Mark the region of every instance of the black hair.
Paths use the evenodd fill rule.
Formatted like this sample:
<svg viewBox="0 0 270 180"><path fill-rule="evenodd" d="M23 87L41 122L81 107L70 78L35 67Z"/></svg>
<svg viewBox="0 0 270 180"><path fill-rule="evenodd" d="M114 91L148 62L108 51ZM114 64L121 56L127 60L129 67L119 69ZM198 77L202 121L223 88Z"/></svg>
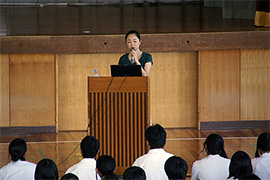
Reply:
<svg viewBox="0 0 270 180"><path fill-rule="evenodd" d="M138 39L141 40L141 38L139 32L138 32L135 30L131 30L127 32L125 36L125 41L127 41L127 37L131 34L135 34Z"/></svg>
<svg viewBox="0 0 270 180"><path fill-rule="evenodd" d="M270 133L261 133L258 138L257 141L257 145L256 150L255 157L259 157L259 155L258 150L261 149L261 150L266 152L269 151L270 151Z"/></svg>
<svg viewBox="0 0 270 180"><path fill-rule="evenodd" d="M66 173L68 174L63 175L60 180L79 180L78 176L74 175L76 174L70 173Z"/></svg>
<svg viewBox="0 0 270 180"><path fill-rule="evenodd" d="M96 166L96 167L98 170L102 175L102 179L118 179L118 178L114 173L114 171L116 167L116 163L115 159L108 155L102 155L97 159Z"/></svg>
<svg viewBox="0 0 270 180"><path fill-rule="evenodd" d="M250 176L252 173L252 167L251 160L249 156L246 152L242 151L238 151L234 153L231 159L231 161L229 167L229 178L232 177L239 179L241 179L245 177Z"/></svg>
<svg viewBox="0 0 270 180"><path fill-rule="evenodd" d="M224 149L224 143L223 139L220 135L216 134L210 134L206 139L206 141L204 143L204 148L208 149L207 150L207 153L210 154L214 155L217 154L221 156L221 157L228 158L228 157Z"/></svg>
<svg viewBox="0 0 270 180"><path fill-rule="evenodd" d="M98 140L95 137L87 135L86 138L85 136L81 142L80 146L82 153L83 157L86 158L94 158L98 152L100 148L100 144Z"/></svg>
<svg viewBox="0 0 270 180"><path fill-rule="evenodd" d="M145 171L141 168L137 166L134 166L127 168L124 172L123 176L123 180L146 180L146 176Z"/></svg>
<svg viewBox="0 0 270 180"><path fill-rule="evenodd" d="M151 126L147 128L145 133L145 137L149 144L151 148L152 149L159 148L163 148L165 146L166 140L166 132L162 126L158 124Z"/></svg>
<svg viewBox="0 0 270 180"><path fill-rule="evenodd" d="M13 140L12 141L9 145L9 153L11 156L12 161L16 162L16 161L20 160L25 161L25 157L24 156L27 150L27 146L25 140L20 138L17 138Z"/></svg>
<svg viewBox="0 0 270 180"><path fill-rule="evenodd" d="M164 168L167 175L169 179L170 180L176 179L180 179L185 180L188 168L188 166L185 160L180 157L175 156L171 156L173 157L168 158L166 162L165 163Z"/></svg>
<svg viewBox="0 0 270 180"><path fill-rule="evenodd" d="M59 178L57 167L55 163L50 159L43 159L39 161L36 167L35 174L35 180L48 180L46 179L54 180L58 180Z"/></svg>

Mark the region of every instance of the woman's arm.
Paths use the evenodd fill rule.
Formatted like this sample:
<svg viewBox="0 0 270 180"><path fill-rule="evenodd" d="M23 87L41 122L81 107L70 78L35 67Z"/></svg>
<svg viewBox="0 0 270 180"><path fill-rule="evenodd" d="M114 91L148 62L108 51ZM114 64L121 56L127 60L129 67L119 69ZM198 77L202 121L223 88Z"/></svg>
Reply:
<svg viewBox="0 0 270 180"><path fill-rule="evenodd" d="M148 76L149 75L152 64L151 62L147 62L144 67L143 69L141 66L142 72L142 76Z"/></svg>

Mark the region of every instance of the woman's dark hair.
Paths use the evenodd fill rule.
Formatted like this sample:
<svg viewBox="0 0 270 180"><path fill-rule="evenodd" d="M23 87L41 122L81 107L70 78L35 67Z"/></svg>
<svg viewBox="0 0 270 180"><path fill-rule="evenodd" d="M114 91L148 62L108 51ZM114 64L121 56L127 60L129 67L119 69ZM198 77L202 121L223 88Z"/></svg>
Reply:
<svg viewBox="0 0 270 180"><path fill-rule="evenodd" d="M151 126L147 128L145 133L145 137L149 144L151 148L152 149L159 148L163 148L165 146L166 140L166 132L162 126L158 124Z"/></svg>
<svg viewBox="0 0 270 180"><path fill-rule="evenodd" d="M137 166L134 166L130 167L124 171L123 178L123 180L146 180L146 176L145 171L141 168Z"/></svg>
<svg viewBox="0 0 270 180"><path fill-rule="evenodd" d="M20 160L25 161L25 160L24 156L27 150L27 146L25 140L20 138L17 138L13 140L9 145L9 154L11 155L12 161L16 162L16 161Z"/></svg>
<svg viewBox="0 0 270 180"><path fill-rule="evenodd" d="M269 151L270 151L270 133L261 133L258 138L257 141L257 146L255 154L255 157L259 157L259 155L258 150L261 149L261 150L266 152Z"/></svg>
<svg viewBox="0 0 270 180"><path fill-rule="evenodd" d="M239 179L241 179L251 175L252 173L252 167L251 160L249 156L246 152L242 151L238 151L234 153L231 159L231 161L229 167L229 178L232 177Z"/></svg>
<svg viewBox="0 0 270 180"><path fill-rule="evenodd" d="M221 157L228 158L228 157L224 149L224 143L223 139L220 135L216 134L210 134L206 139L206 141L204 143L204 148L208 149L207 150L207 153L210 154L214 155L217 154L221 156Z"/></svg>
<svg viewBox="0 0 270 180"><path fill-rule="evenodd" d="M176 179L180 179L185 180L188 168L188 166L185 160L180 157L175 156L171 156L165 163L165 167L164 165L165 171L169 179L170 180Z"/></svg>
<svg viewBox="0 0 270 180"><path fill-rule="evenodd" d="M96 163L96 167L98 170L102 175L102 179L119 179L114 173L114 171L116 167L116 163L115 159L108 155L103 155L98 158Z"/></svg>
<svg viewBox="0 0 270 180"><path fill-rule="evenodd" d="M60 180L79 180L78 176L74 175L76 174L70 173L66 173L68 174L63 175Z"/></svg>
<svg viewBox="0 0 270 180"><path fill-rule="evenodd" d="M94 158L98 152L100 148L100 144L98 140L95 137L87 135L87 136L83 138L80 144L81 151L84 158Z"/></svg>
<svg viewBox="0 0 270 180"><path fill-rule="evenodd" d="M59 178L57 167L55 163L50 159L43 159L39 161L36 167L35 174L35 180L48 180L46 179L54 180L58 180Z"/></svg>
<svg viewBox="0 0 270 180"><path fill-rule="evenodd" d="M127 37L131 34L135 34L140 41L141 39L139 32L138 32L135 30L131 30L127 32L125 36L125 41L127 41Z"/></svg>

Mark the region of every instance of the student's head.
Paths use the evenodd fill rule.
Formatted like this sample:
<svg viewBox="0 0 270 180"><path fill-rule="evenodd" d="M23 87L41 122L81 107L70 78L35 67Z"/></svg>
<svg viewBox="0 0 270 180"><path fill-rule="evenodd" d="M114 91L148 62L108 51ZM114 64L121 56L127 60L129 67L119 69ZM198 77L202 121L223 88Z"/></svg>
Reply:
<svg viewBox="0 0 270 180"><path fill-rule="evenodd" d="M257 140L257 145L255 157L259 157L260 156L265 152L270 152L270 133L264 133L260 134Z"/></svg>
<svg viewBox="0 0 270 180"><path fill-rule="evenodd" d="M116 163L115 159L108 155L102 155L97 159L96 166L96 170L98 174L99 174L102 179L118 179L118 178L114 173L114 172L116 168Z"/></svg>
<svg viewBox="0 0 270 180"><path fill-rule="evenodd" d="M59 177L57 167L55 163L50 159L41 159L43 160L39 161L36 167L35 174L35 180L48 180L46 179L54 180L58 180Z"/></svg>
<svg viewBox="0 0 270 180"><path fill-rule="evenodd" d="M135 166L131 166L133 167L130 167L124 171L123 178L123 180L146 180L146 176L145 172L142 168Z"/></svg>
<svg viewBox="0 0 270 180"><path fill-rule="evenodd" d="M99 142L95 137L87 135L81 142L80 146L83 158L94 158L98 152L100 148L100 146Z"/></svg>
<svg viewBox="0 0 270 180"><path fill-rule="evenodd" d="M70 173L68 173L66 174L61 177L61 180L79 180L78 176L74 175L76 174Z"/></svg>
<svg viewBox="0 0 270 180"><path fill-rule="evenodd" d="M241 179L252 174L252 169L251 160L249 156L246 152L242 151L238 151L234 153L231 159L231 161L229 167L229 177L233 177L239 179Z"/></svg>
<svg viewBox="0 0 270 180"><path fill-rule="evenodd" d="M204 141L204 145L205 147L203 148L206 148L208 156L210 154L215 155L217 154L221 156L222 157L227 158L227 155L224 149L224 143L223 139L220 135L216 134L210 134L206 139L205 143Z"/></svg>
<svg viewBox="0 0 270 180"><path fill-rule="evenodd" d="M173 179L178 179L185 180L188 168L188 166L185 160L180 157L175 156L171 156L165 163L165 167L164 165L165 171L167 175L170 180Z"/></svg>
<svg viewBox="0 0 270 180"><path fill-rule="evenodd" d="M20 138L17 138L13 140L9 145L9 153L11 156L12 161L17 162L15 161L21 160L25 161L25 157L24 156L27 150L27 146L25 140L24 140Z"/></svg>
<svg viewBox="0 0 270 180"><path fill-rule="evenodd" d="M159 148L163 148L165 146L166 140L166 132L163 127L158 124L151 126L147 128L145 133L145 137L149 144L151 149Z"/></svg>

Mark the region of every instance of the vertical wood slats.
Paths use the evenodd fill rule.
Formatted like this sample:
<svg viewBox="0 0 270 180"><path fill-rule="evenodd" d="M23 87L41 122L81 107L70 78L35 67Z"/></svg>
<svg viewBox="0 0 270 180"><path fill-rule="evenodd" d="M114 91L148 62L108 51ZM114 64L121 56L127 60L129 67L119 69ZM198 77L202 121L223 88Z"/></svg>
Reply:
<svg viewBox="0 0 270 180"><path fill-rule="evenodd" d="M132 165L136 158L146 153L146 143L144 135L149 119L147 116L148 109L147 102L148 97L147 93L147 78L142 77L136 78L137 77L129 78L116 78L112 79L107 77L95 78L90 77L89 80L89 122L90 120L89 131L91 135L96 137L100 142L100 155L105 154L110 155L115 158L118 167L126 168ZM109 90L107 90L111 80L112 80L112 84L110 85ZM143 82L144 86L140 86ZM133 89L129 87L133 85ZM136 84L140 84L137 87ZM119 89L120 85L122 89Z"/></svg>

